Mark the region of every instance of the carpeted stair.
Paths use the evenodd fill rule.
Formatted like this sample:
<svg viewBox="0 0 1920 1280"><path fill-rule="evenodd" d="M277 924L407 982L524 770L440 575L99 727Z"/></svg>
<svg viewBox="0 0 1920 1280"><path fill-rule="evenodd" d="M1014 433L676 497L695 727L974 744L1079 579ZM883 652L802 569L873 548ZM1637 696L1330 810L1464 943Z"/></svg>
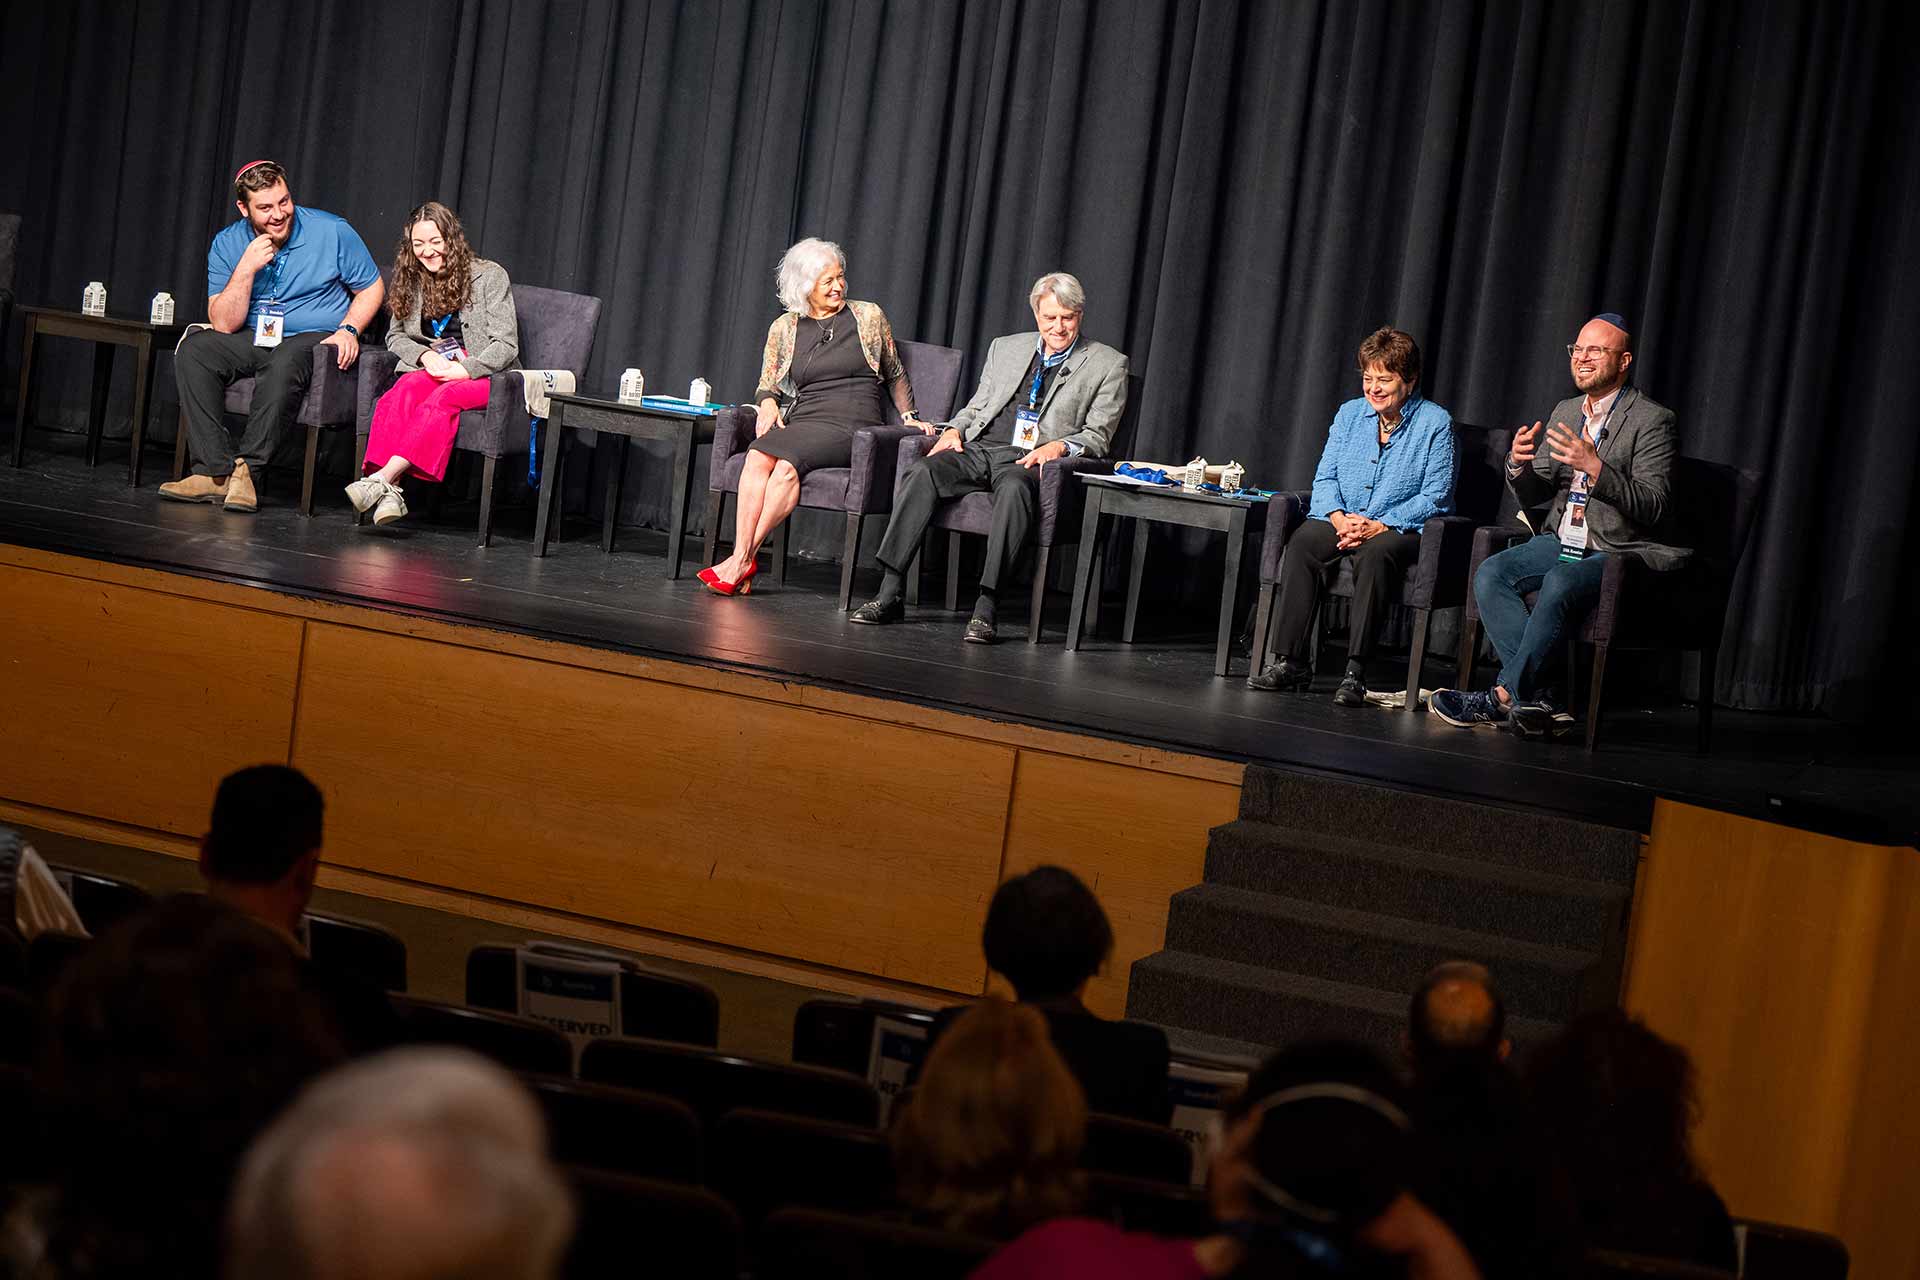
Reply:
<svg viewBox="0 0 1920 1280"><path fill-rule="evenodd" d="M1521 1044L1538 1041L1578 1011L1616 1000L1640 837L1634 830L1249 766L1238 820L1212 830L1203 883L1172 898L1165 949L1133 965L1127 1015L1166 1026L1176 1045L1216 1053L1275 1046L1310 1035L1355 1037L1397 1053L1411 991L1430 967L1450 958L1480 960L1493 970L1506 1002L1510 1034Z"/></svg>

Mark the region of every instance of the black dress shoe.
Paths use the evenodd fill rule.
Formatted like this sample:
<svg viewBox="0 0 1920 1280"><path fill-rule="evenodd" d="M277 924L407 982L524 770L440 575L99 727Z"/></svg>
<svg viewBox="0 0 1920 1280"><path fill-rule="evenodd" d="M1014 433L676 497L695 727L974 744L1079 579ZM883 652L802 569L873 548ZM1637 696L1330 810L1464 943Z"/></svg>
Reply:
<svg viewBox="0 0 1920 1280"><path fill-rule="evenodd" d="M995 624L978 617L973 617L968 621L964 638L967 643L978 644L991 644L996 641L997 633Z"/></svg>
<svg viewBox="0 0 1920 1280"><path fill-rule="evenodd" d="M889 624L904 619L904 599L896 598L890 601L872 600L861 606L850 614L850 621L856 624L871 625Z"/></svg>
<svg viewBox="0 0 1920 1280"><path fill-rule="evenodd" d="M1333 696L1334 704L1345 707L1358 707L1366 705L1367 690L1361 678L1354 673L1346 673Z"/></svg>
<svg viewBox="0 0 1920 1280"><path fill-rule="evenodd" d="M1311 668L1288 658L1282 658L1259 672L1249 676L1246 682L1249 688L1264 691L1293 691L1306 689L1310 686L1313 674Z"/></svg>

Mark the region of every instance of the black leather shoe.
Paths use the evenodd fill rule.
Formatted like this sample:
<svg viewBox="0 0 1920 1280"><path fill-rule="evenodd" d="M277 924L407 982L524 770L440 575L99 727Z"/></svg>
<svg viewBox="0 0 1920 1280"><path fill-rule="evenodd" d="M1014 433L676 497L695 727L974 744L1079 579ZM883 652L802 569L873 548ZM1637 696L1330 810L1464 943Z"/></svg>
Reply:
<svg viewBox="0 0 1920 1280"><path fill-rule="evenodd" d="M964 637L966 643L979 644L992 644L997 640L996 625L978 617L973 617L968 622Z"/></svg>
<svg viewBox="0 0 1920 1280"><path fill-rule="evenodd" d="M1345 707L1359 707L1365 705L1367 692L1365 685L1358 675L1348 672L1343 678L1333 696L1334 704Z"/></svg>
<svg viewBox="0 0 1920 1280"><path fill-rule="evenodd" d="M1247 677L1248 688L1264 691L1288 691L1305 690L1310 686L1313 674L1311 668L1288 658L1283 658L1267 666L1264 670Z"/></svg>
<svg viewBox="0 0 1920 1280"><path fill-rule="evenodd" d="M850 614L850 621L856 624L871 625L889 624L903 619L905 611L903 599L897 598L889 602L883 602L876 599L861 606Z"/></svg>
<svg viewBox="0 0 1920 1280"><path fill-rule="evenodd" d="M1533 700L1514 704L1509 714L1511 726L1517 736L1527 739L1557 739L1564 736L1574 728L1575 722L1571 714L1561 710L1545 700Z"/></svg>

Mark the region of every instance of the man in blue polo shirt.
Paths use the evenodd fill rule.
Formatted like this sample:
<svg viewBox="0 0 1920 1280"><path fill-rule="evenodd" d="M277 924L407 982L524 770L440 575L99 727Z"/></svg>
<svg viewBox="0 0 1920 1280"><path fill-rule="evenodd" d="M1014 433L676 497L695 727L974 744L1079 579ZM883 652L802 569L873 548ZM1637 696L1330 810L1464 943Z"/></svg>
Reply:
<svg viewBox="0 0 1920 1280"><path fill-rule="evenodd" d="M227 511L252 512L259 505L252 472L266 462L287 419L296 411L310 382L315 345L331 345L338 368L351 368L359 355L359 335L381 307L385 290L378 268L359 235L339 216L293 203L283 169L272 161L254 161L236 173L232 190L241 218L216 234L208 254L209 328L189 333L176 352L176 376L192 454L192 474L159 487L164 498L222 504ZM224 422L225 389L246 376L256 379L247 425L236 447Z"/></svg>

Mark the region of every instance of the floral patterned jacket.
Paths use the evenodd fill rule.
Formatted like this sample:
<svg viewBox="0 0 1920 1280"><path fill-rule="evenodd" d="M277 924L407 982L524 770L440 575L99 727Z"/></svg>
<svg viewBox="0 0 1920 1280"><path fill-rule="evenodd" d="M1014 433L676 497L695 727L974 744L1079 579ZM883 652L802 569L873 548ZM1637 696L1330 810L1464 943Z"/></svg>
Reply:
<svg viewBox="0 0 1920 1280"><path fill-rule="evenodd" d="M860 343L868 365L888 388L896 409L903 420L915 415L911 383L898 354L891 327L882 309L874 303L850 299L847 304L856 321ZM763 356L763 366L754 400L755 405L769 398L776 400L784 414L799 395L790 374L798 327L798 314L787 311L770 324Z"/></svg>

